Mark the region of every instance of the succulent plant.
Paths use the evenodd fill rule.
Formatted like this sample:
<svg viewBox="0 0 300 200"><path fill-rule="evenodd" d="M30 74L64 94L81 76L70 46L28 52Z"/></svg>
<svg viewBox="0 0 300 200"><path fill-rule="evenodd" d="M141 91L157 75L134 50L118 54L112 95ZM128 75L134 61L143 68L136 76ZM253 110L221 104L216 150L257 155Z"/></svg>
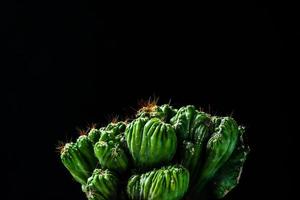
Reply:
<svg viewBox="0 0 300 200"><path fill-rule="evenodd" d="M110 200L117 199L118 183L119 181L117 177L110 171L109 170L95 169L91 177L88 178L87 183L84 187L83 191L84 190L88 199L91 200Z"/></svg>
<svg viewBox="0 0 300 200"><path fill-rule="evenodd" d="M90 129L86 135L82 135L74 142L66 143L61 150L60 158L63 164L76 181L82 185L82 190L89 200L121 199L126 200L170 200L191 199L222 198L238 184L245 161L250 150L244 140L245 128L241 126L231 117L212 116L199 110L194 106L188 105L177 109L167 104L159 106L154 103L150 103L138 110L135 118L121 122L113 121L106 126L98 129L94 127Z"/></svg>
<svg viewBox="0 0 300 200"><path fill-rule="evenodd" d="M88 140L87 136L84 135L79 137L75 143L72 142L70 143L65 144L61 151L61 158L62 162L64 165L69 171L76 181L77 181L82 184L86 184L87 179L91 176L92 173L95 168L97 163L96 159L93 154L93 148L92 143Z"/></svg>
<svg viewBox="0 0 300 200"><path fill-rule="evenodd" d="M101 135L98 142L95 143L94 147L94 151L95 155L98 159L101 166L104 168L113 170L117 172L122 172L127 170L129 162L127 156L123 147L122 143L124 139L124 133L126 125L122 122L118 122L120 123L110 123L105 129L100 131Z"/></svg>
<svg viewBox="0 0 300 200"><path fill-rule="evenodd" d="M137 167L143 167L148 168L157 166L158 164L167 163L172 159L176 151L177 143L177 139L176 134L173 127L169 124L165 123L158 118L149 118L139 117L131 122L126 129L125 136L129 150Z"/></svg>
<svg viewBox="0 0 300 200"><path fill-rule="evenodd" d="M178 162L180 163L189 170L191 177L191 184L193 184L198 178L200 171L200 167L203 161L202 157L205 147L205 143L210 135L211 123L212 123L209 115L203 112L198 111L194 106L188 106L184 107L181 107L178 111L176 115L170 120L176 132L179 139L179 146L177 154L178 154Z"/></svg>
<svg viewBox="0 0 300 200"><path fill-rule="evenodd" d="M128 180L127 190L129 198L134 200L137 199L145 199L158 200L162 199L167 200L178 200L182 198L186 192L188 188L189 184L189 173L187 169L181 166L166 166L168 167L163 167L157 170L155 169L143 174L138 175L134 175Z"/></svg>
<svg viewBox="0 0 300 200"><path fill-rule="evenodd" d="M217 172L213 178L211 184L212 184L212 188L214 188L212 191L214 196L219 199L222 198L236 186L239 182L241 175L244 163L245 163L247 156L250 150L248 146L244 143L243 138L243 134L245 130L244 127L239 127L239 138L237 142L237 145L232 154L228 160Z"/></svg>
<svg viewBox="0 0 300 200"><path fill-rule="evenodd" d="M207 183L209 181L210 181L215 174L226 161L228 160L236 146L238 138L239 132L239 128L236 122L232 118L228 117L216 117L211 120L214 122L214 131L209 139L207 143L206 150L206 157L200 173L200 177L198 178L196 183L193 189L194 189L195 193L199 193Z"/></svg>

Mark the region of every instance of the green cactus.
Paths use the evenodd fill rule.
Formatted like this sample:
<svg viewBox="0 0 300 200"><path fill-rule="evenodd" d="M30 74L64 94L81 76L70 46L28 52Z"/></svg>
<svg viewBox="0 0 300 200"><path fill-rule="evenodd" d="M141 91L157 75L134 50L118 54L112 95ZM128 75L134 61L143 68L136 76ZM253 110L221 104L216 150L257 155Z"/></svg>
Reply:
<svg viewBox="0 0 300 200"><path fill-rule="evenodd" d="M88 139L94 144L99 141L101 135L101 131L95 128L93 128L89 131L88 135Z"/></svg>
<svg viewBox="0 0 300 200"><path fill-rule="evenodd" d="M85 184L87 180L90 176L95 168L97 163L97 159L94 156L92 143L88 140L87 136L84 135L79 137L75 143L67 143L63 148L61 152L61 158L62 162L64 165L69 171L76 181L77 181L82 184Z"/></svg>
<svg viewBox="0 0 300 200"><path fill-rule="evenodd" d="M179 109L176 115L171 119L171 123L175 130L179 139L178 157L181 164L189 170L191 177L191 183L194 183L198 178L200 170L202 158L203 150L205 147L205 143L209 135L211 123L210 117L205 113L199 111L193 106L187 106Z"/></svg>
<svg viewBox="0 0 300 200"><path fill-rule="evenodd" d="M89 200L112 200L117 199L118 187L119 180L118 179L110 170L95 169L91 177L89 178L88 178L86 186L84 188L86 195Z"/></svg>
<svg viewBox="0 0 300 200"><path fill-rule="evenodd" d="M215 174L220 168L228 159L231 155L236 145L239 135L239 129L237 124L233 118L227 117L214 117L212 120L215 126L214 132L211 137L207 143L206 155L206 159L201 172L200 176L197 181L193 189L195 193L200 193L203 188L207 183L207 182L211 180Z"/></svg>
<svg viewBox="0 0 300 200"><path fill-rule="evenodd" d="M169 123L170 119L176 114L177 110L178 109L175 109L171 106L169 104L165 104L161 106L157 106L156 104L151 103L141 108L137 113L137 117L143 117L158 118L165 122Z"/></svg>
<svg viewBox="0 0 300 200"><path fill-rule="evenodd" d="M126 128L125 135L128 147L136 166L141 167L147 168L156 166L159 164L170 162L173 157L176 151L177 141L175 132L172 126L163 122L157 118L147 118L141 117L132 121Z"/></svg>
<svg viewBox="0 0 300 200"><path fill-rule="evenodd" d="M197 110L195 106L188 105L177 109L167 104L159 106L154 103L150 103L137 111L134 119L118 122L114 121L99 129L92 127L87 134L79 137L76 141L65 144L61 150L60 158L63 164L76 181L80 183L82 190L89 200L164 200L197 199L205 200L213 198L221 199L238 184L245 161L249 152L249 146L243 141L245 129L241 126L231 117L224 117L212 116L204 112Z"/></svg>
<svg viewBox="0 0 300 200"><path fill-rule="evenodd" d="M115 124L113 123L109 124L106 128L105 130L101 130L101 136L99 140L94 146L94 152L96 157L98 158L99 162L103 168L105 168L113 170L117 172L123 172L127 170L129 163L129 161L127 157L123 142L124 137L125 123L121 122Z"/></svg>
<svg viewBox="0 0 300 200"><path fill-rule="evenodd" d="M239 137L236 148L234 150L232 154L225 164L219 169L213 178L211 182L212 190L213 195L217 198L220 199L222 198L236 186L239 182L243 167L244 164L246 160L248 154L250 150L248 145L244 144L243 138L244 128L240 126L239 129L240 132Z"/></svg>
<svg viewBox="0 0 300 200"><path fill-rule="evenodd" d="M166 200L178 200L182 198L185 194L188 188L189 184L189 174L188 170L181 166L170 166L166 167L163 167L157 170L153 170L144 174L132 176L128 181L127 190L129 198L133 200L137 199Z"/></svg>

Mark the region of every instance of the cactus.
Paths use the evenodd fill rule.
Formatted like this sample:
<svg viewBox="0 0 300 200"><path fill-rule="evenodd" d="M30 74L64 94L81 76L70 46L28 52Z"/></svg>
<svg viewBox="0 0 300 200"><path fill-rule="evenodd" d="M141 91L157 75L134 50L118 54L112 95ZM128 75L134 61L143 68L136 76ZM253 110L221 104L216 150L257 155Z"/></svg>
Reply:
<svg viewBox="0 0 300 200"><path fill-rule="evenodd" d="M179 166L169 166L167 167L163 167L157 170L153 170L144 174L138 175L134 175L128 180L127 190L129 198L133 200L137 199L141 199L162 200L160 199L169 200L178 200L182 198L186 192L188 188L189 184L189 174L188 170L183 167Z"/></svg>
<svg viewBox="0 0 300 200"><path fill-rule="evenodd" d="M157 118L145 118L141 117L131 122L126 129L125 135L128 147L137 167L146 167L144 168L153 167L162 163L166 163L170 161L173 157L176 151L177 140L176 135L174 128L170 125L163 122Z"/></svg>
<svg viewBox="0 0 300 200"><path fill-rule="evenodd" d="M127 170L129 162L126 154L124 148L124 144L122 147L122 140L124 136L125 123L121 122L120 122L116 124L112 123L107 126L105 130L101 130L101 135L98 142L94 145L94 152L96 157L98 158L100 165L104 168L113 170L117 172L123 172Z"/></svg>
<svg viewBox="0 0 300 200"><path fill-rule="evenodd" d="M248 154L250 150L248 146L244 143L243 139L244 127L239 126L239 138L237 142L237 145L232 154L228 160L218 171L213 178L212 183L211 181L212 188L212 192L215 197L219 199L223 198L229 192L239 183L240 177L242 172L243 166L246 160Z"/></svg>
<svg viewBox="0 0 300 200"><path fill-rule="evenodd" d="M91 177L87 179L87 183L84 189L86 195L89 200L112 200L117 199L118 183L119 181L117 177L110 171L109 170L95 169Z"/></svg>
<svg viewBox="0 0 300 200"><path fill-rule="evenodd" d="M82 135L74 142L66 143L60 151L60 159L75 181L81 184L82 191L86 194L87 199L92 200L122 199L127 200L171 200L190 199L223 198L238 184L245 161L250 149L244 141L245 128L241 126L231 117L212 116L207 113L200 111L194 106L188 105L177 109L167 104L161 106L151 103L137 111L134 119L118 122L114 121L101 128L92 127L86 135Z"/></svg>
<svg viewBox="0 0 300 200"><path fill-rule="evenodd" d="M101 131L95 128L93 128L89 131L88 135L88 139L94 144L99 141L101 135Z"/></svg>
<svg viewBox="0 0 300 200"><path fill-rule="evenodd" d="M209 134L211 123L210 117L205 113L199 111L193 106L187 106L179 109L176 115L171 119L171 123L174 127L176 132L179 139L178 158L180 163L189 170L191 177L191 184L195 182L198 178L200 170L202 158L203 150L206 142L209 136Z"/></svg>
<svg viewBox="0 0 300 200"><path fill-rule="evenodd" d="M203 188L212 178L218 170L228 159L231 155L236 146L238 138L239 130L238 126L234 120L234 119L227 117L216 117L212 119L214 123L215 127L214 132L207 143L206 155L205 162L202 168L200 177L198 178L196 183L193 189L196 193L200 193Z"/></svg>
<svg viewBox="0 0 300 200"><path fill-rule="evenodd" d="M92 143L88 140L87 136L84 135L79 137L75 143L67 143L63 148L61 152L61 159L64 165L69 171L76 181L77 181L82 184L85 184L87 180L91 175L93 171L96 166L97 162L93 154L93 148Z"/></svg>

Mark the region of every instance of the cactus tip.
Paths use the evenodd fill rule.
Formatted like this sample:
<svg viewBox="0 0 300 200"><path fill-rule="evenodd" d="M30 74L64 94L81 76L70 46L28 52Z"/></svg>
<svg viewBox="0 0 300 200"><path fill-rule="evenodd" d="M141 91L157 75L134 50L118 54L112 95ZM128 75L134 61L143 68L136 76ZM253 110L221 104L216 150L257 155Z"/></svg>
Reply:
<svg viewBox="0 0 300 200"><path fill-rule="evenodd" d="M89 123L87 126L88 131L87 132L92 129L94 129L98 126L97 125L96 123Z"/></svg>
<svg viewBox="0 0 300 200"><path fill-rule="evenodd" d="M139 111L150 112L152 112L156 110L158 101L159 99L158 97L154 97L152 100L151 97L146 101L144 100L143 99L138 102L139 107L140 107Z"/></svg>
<svg viewBox="0 0 300 200"><path fill-rule="evenodd" d="M80 136L85 135L89 134L88 133L88 130L85 130L80 128L76 128L78 133Z"/></svg>
<svg viewBox="0 0 300 200"><path fill-rule="evenodd" d="M58 144L56 146L56 152L62 154L64 152L64 148L66 143L62 142L63 141L58 141Z"/></svg>
<svg viewBox="0 0 300 200"><path fill-rule="evenodd" d="M117 123L119 121L119 117L120 116L116 115L112 117L111 123Z"/></svg>

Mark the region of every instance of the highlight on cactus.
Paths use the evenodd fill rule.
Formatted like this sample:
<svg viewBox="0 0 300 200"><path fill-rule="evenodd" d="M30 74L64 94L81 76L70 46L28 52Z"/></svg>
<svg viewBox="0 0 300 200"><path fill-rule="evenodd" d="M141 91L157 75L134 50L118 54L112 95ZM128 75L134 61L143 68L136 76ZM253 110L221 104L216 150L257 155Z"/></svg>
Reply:
<svg viewBox="0 0 300 200"><path fill-rule="evenodd" d="M195 106L189 105L176 108L168 104L158 105L154 102L150 102L139 109L133 118L122 121L115 120L100 128L93 127L84 135L79 136L76 141L64 144L60 149L60 158L63 165L76 182L80 185L88 200L112 200L116 199L139 200L176 200L199 199L204 200L224 198L228 193L238 185L244 164L250 151L249 146L244 142L245 128L237 123L232 117L224 116L214 116L199 110Z"/></svg>

